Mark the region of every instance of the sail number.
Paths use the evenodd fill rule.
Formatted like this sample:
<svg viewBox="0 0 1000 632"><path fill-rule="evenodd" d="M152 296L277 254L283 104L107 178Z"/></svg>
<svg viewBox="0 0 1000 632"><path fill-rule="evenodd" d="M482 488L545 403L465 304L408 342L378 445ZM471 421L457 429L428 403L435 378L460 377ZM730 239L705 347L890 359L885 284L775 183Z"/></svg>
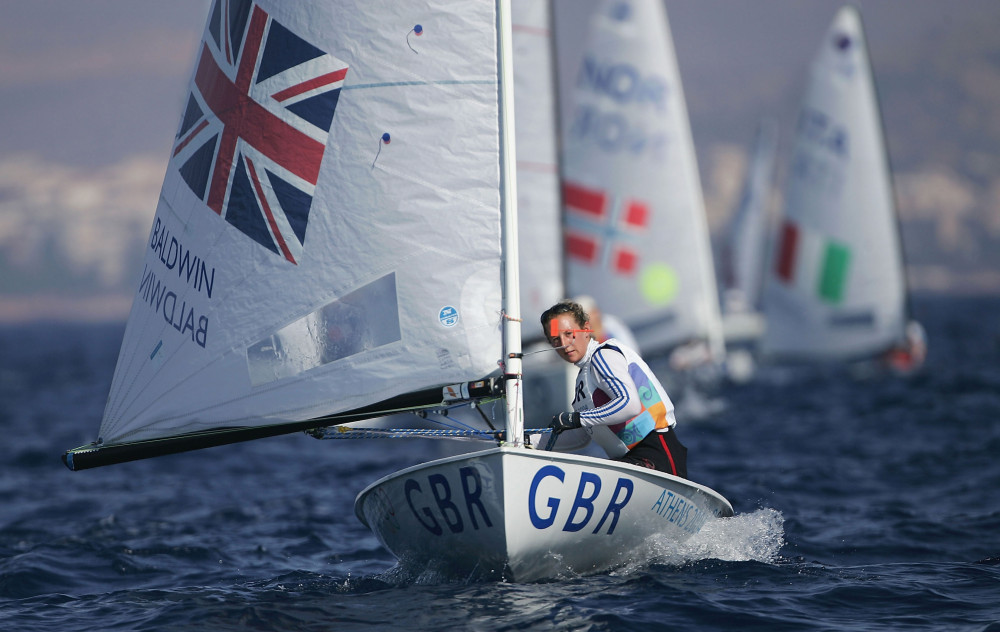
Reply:
<svg viewBox="0 0 1000 632"><path fill-rule="evenodd" d="M554 465L545 465L536 472L531 482L527 499L529 519L536 529L543 530L555 526L559 517L561 531L576 532L595 524L591 532L596 534L604 530L608 536L614 532L622 510L632 498L635 484L628 478L618 478L610 494L602 494L604 487L600 475L585 471L581 472L572 498L563 492L572 490L573 481L567 481L566 471ZM489 514L488 507L494 507L493 503L484 499L484 488L481 474L475 467L459 468L457 485L442 473L432 473L424 479L409 478L404 481L404 497L413 517L432 535L443 535L446 529L453 534L461 533L468 527L474 530L492 527L494 523ZM564 502L570 505L569 512L559 512Z"/></svg>
<svg viewBox="0 0 1000 632"><path fill-rule="evenodd" d="M659 161L665 160L669 141L667 132L650 122L663 120L668 112L669 87L666 79L655 74L644 74L639 68L627 63L607 63L588 57L583 62L576 86L578 90L594 96L603 105L581 104L575 109L569 131L570 135L583 141L594 143L604 151L611 153L626 153Z"/></svg>
<svg viewBox="0 0 1000 632"><path fill-rule="evenodd" d="M598 506L603 506L601 516L593 530L595 535L607 524L607 534L611 536L617 524L621 510L627 505L634 491L634 483L628 478L618 478L616 485L610 496L601 498L602 484L601 477L591 472L583 471L580 476L572 506L565 518L562 530L568 532L580 531L589 525L599 512ZM529 489L528 504L529 517L533 526L537 529L547 529L555 524L563 500L560 495L553 494L543 499L538 491L546 479L554 479L560 483L557 490L562 491L567 474L560 468L554 465L548 465L539 469L533 478Z"/></svg>
<svg viewBox="0 0 1000 632"><path fill-rule="evenodd" d="M473 467L461 467L459 471L459 484L461 488L461 497L453 492L448 478L441 474L430 474L426 479L426 488L415 479L409 478L404 483L404 493L407 504L417 521L433 535L442 535L446 526L451 533L459 533L465 530L466 518L474 530L480 529L479 518L487 528L494 526L482 501L483 485L479 471Z"/></svg>

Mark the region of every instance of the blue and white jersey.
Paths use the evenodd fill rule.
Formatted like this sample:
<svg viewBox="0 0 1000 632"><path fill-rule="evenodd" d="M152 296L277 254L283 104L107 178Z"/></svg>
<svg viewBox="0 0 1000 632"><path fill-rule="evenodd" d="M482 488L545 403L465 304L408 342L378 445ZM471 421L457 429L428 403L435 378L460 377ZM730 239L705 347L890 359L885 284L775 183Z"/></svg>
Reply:
<svg viewBox="0 0 1000 632"><path fill-rule="evenodd" d="M580 413L581 424L612 458L623 455L651 431L668 429L676 424L673 404L665 390L638 354L614 338L601 343L591 340L584 358L575 364L579 369L574 393L573 408Z"/></svg>

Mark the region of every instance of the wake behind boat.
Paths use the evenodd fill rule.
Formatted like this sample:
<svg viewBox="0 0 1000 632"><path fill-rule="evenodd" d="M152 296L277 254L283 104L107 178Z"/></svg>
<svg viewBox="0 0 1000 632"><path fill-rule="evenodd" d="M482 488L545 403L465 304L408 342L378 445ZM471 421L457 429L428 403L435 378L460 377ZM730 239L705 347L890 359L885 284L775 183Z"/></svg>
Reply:
<svg viewBox="0 0 1000 632"><path fill-rule="evenodd" d="M583 573L619 565L630 545L656 535L682 541L711 517L733 515L728 501L697 484L603 459L554 453L529 447L524 420L509 2L468 0L437 3L352 0L301 2L214 0L159 203L98 439L63 455L75 470L305 430L322 436L344 422L501 397L503 427L485 434L494 448L412 467L373 484L358 497L357 512L387 547L400 558L428 557L483 568L524 580L544 578L567 568ZM347 453L333 448L331 460Z"/></svg>

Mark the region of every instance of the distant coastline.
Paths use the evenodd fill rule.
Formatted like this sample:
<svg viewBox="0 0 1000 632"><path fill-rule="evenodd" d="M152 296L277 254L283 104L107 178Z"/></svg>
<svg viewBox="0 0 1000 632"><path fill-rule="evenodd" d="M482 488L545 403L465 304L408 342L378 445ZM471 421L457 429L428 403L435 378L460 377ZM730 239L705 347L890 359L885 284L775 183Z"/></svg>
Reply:
<svg viewBox="0 0 1000 632"><path fill-rule="evenodd" d="M54 294L40 294L29 296L6 295L0 296L0 324L17 324L41 321L59 322L124 323L130 310L132 299L132 295L100 295L84 297L61 296Z"/></svg>
<svg viewBox="0 0 1000 632"><path fill-rule="evenodd" d="M92 323L125 323L133 300L133 295L110 294L82 297L46 293L34 295L0 295L0 325L12 325L39 322ZM911 293L915 298L952 296L957 297L1000 296L1000 270L983 269L961 273L942 267L932 266L909 267L907 273Z"/></svg>

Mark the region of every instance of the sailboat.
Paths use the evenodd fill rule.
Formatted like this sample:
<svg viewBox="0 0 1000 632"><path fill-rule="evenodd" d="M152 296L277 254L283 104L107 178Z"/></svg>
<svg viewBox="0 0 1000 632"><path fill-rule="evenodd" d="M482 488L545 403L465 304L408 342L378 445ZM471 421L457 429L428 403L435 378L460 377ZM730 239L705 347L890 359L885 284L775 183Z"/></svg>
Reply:
<svg viewBox="0 0 1000 632"><path fill-rule="evenodd" d="M723 361L724 345L711 244L692 136L668 19L660 0L602 1L591 17L586 47L569 99L569 114L564 123L563 170L568 289L571 295L591 295L602 310L619 316L632 331L643 355L660 356L694 342L704 349L703 359L717 363Z"/></svg>
<svg viewBox="0 0 1000 632"><path fill-rule="evenodd" d="M771 119L763 119L758 127L739 203L725 232L719 269L721 285L722 324L726 350L726 375L733 382L744 383L750 380L755 372L757 347L767 324L760 309L760 296L768 243L769 211L777 146L777 124Z"/></svg>
<svg viewBox="0 0 1000 632"><path fill-rule="evenodd" d="M722 321L727 350L735 344L755 345L763 333L765 323L759 309L762 280L764 270L769 222L768 210L771 195L777 146L777 125L772 119L765 119L759 123L739 203L727 228L722 256L721 274L722 284Z"/></svg>
<svg viewBox="0 0 1000 632"><path fill-rule="evenodd" d="M442 5L365 0L313 2L214 0L152 227L139 283L97 440L63 454L65 465L76 470L300 431L323 436L345 422L448 402L503 397L504 426L483 450L435 460L385 476L358 494L355 514L397 558L407 563L429 563L443 571L529 581L567 572L588 573L615 567L650 536L682 542L715 517L732 515L732 505L715 491L690 481L604 459L545 451L527 444L523 418L510 13L509 2L453 1Z"/></svg>
<svg viewBox="0 0 1000 632"><path fill-rule="evenodd" d="M851 5L838 11L812 64L798 120L785 194L785 206L768 271L763 303L767 326L761 348L762 356L771 361L850 362L878 358L914 337L913 362L922 360L922 331L910 315L900 234L881 114L860 15Z"/></svg>

